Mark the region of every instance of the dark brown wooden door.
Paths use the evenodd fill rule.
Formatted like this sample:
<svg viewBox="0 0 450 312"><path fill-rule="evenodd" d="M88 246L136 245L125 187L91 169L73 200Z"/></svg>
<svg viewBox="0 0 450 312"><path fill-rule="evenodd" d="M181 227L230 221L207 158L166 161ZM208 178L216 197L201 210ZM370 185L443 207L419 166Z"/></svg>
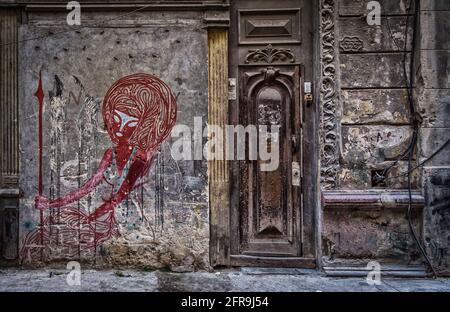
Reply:
<svg viewBox="0 0 450 312"><path fill-rule="evenodd" d="M271 160L272 166L267 166L268 160L261 160L261 154L258 160L248 160L240 162L240 186L241 190L239 216L241 235L240 253L244 255L263 256L300 256L300 220L301 150L301 134L300 87L300 66L242 66L239 71L240 83L240 124L246 127L250 124L261 130L261 126L267 126L267 131L258 131L258 142L259 152L263 148L260 144L262 140L266 140L265 150L272 151L279 150L271 155L279 160ZM265 164L268 168L261 168Z"/></svg>
<svg viewBox="0 0 450 312"><path fill-rule="evenodd" d="M256 160L249 157L251 146L246 144L246 160L235 162L232 167L232 176L230 219L230 264L239 266L314 267L314 218L313 214L315 171L316 161L314 151L315 133L314 129L315 109L304 102L304 82L313 82L311 2L301 0L259 1L253 0L232 1L231 15L230 48L230 78L236 78L237 98L230 101L230 120L236 125L272 128L278 126L278 132L258 131L258 150L262 141L270 152L273 147L279 149L279 163L275 170L262 170L269 162L260 158Z"/></svg>

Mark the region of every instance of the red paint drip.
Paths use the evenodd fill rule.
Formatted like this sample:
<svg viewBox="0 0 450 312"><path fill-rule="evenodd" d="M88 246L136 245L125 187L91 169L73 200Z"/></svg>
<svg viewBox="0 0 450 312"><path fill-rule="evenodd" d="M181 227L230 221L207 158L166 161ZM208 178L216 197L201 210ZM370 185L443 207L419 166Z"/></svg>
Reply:
<svg viewBox="0 0 450 312"><path fill-rule="evenodd" d="M43 193L43 107L44 93L42 84L42 80L41 69L39 72L39 77L38 88L34 95L37 97L38 101L39 108L38 123L38 160L39 164L38 173L38 193L41 197ZM44 221L43 211L40 209L40 234L41 256L41 261L43 256L43 247L44 243L43 241L44 235L43 231Z"/></svg>

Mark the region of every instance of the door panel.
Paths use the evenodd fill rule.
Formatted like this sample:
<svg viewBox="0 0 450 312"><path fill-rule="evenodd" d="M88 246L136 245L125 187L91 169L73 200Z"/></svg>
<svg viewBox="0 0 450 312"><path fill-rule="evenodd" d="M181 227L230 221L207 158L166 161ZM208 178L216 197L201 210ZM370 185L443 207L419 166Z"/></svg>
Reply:
<svg viewBox="0 0 450 312"><path fill-rule="evenodd" d="M267 44L268 41L275 43L301 43L301 9L282 9L278 10L256 9L241 9L238 10L239 44Z"/></svg>
<svg viewBox="0 0 450 312"><path fill-rule="evenodd" d="M240 124L244 126L253 125L258 129L262 126L267 126L267 131L258 131L258 142L265 140L268 144L262 148L279 149L279 164L277 168L261 168L268 163L262 160L242 161L240 165L242 171L241 180L241 189L246 192L242 194L239 212L240 216L240 225L243 235L241 239L241 253L245 255L299 256L300 246L300 225L298 221L300 217L299 201L300 193L300 185L292 186L292 162L299 162L301 151L292 143L300 141L301 134L299 100L299 87L300 75L299 66L257 66L242 66L239 72L240 88L239 92L241 105ZM272 127L279 127L278 134L269 132Z"/></svg>

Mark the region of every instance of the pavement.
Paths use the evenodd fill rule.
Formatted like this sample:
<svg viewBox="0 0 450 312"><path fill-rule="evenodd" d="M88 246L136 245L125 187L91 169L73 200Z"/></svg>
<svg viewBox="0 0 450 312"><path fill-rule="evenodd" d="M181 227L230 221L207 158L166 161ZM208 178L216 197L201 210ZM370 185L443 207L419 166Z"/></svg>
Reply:
<svg viewBox="0 0 450 312"><path fill-rule="evenodd" d="M157 271L144 271L122 270L118 271L110 270L82 270L79 275L64 269L42 269L30 270L6 268L0 268L0 292L53 292L57 291L66 292L173 292L181 291L198 292L450 292L450 278L427 279L407 278L381 278L380 285L369 285L365 278L359 277L346 278L328 277L319 271L310 270L278 272L260 271L253 269L240 269L211 272L176 273Z"/></svg>

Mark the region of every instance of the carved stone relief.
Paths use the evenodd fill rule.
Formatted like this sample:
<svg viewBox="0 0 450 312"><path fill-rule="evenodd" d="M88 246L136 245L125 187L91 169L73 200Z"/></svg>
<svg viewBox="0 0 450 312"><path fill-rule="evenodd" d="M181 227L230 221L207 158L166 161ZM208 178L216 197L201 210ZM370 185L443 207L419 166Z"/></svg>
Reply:
<svg viewBox="0 0 450 312"><path fill-rule="evenodd" d="M362 50L363 48L363 42L359 37L353 36L346 36L341 40L340 45L340 47L341 51L346 52L357 52Z"/></svg>
<svg viewBox="0 0 450 312"><path fill-rule="evenodd" d="M249 50L245 58L245 64L254 63L266 63L271 64L276 62L283 63L295 63L295 57L293 53L290 49L276 48L275 49L270 43L267 47L263 49Z"/></svg>
<svg viewBox="0 0 450 312"><path fill-rule="evenodd" d="M336 72L335 24L336 4L335 0L321 0L320 27L321 71L320 94L321 120L320 138L321 152L321 186L325 189L331 189L337 187L337 172L339 168L339 159L338 134L337 105Z"/></svg>

